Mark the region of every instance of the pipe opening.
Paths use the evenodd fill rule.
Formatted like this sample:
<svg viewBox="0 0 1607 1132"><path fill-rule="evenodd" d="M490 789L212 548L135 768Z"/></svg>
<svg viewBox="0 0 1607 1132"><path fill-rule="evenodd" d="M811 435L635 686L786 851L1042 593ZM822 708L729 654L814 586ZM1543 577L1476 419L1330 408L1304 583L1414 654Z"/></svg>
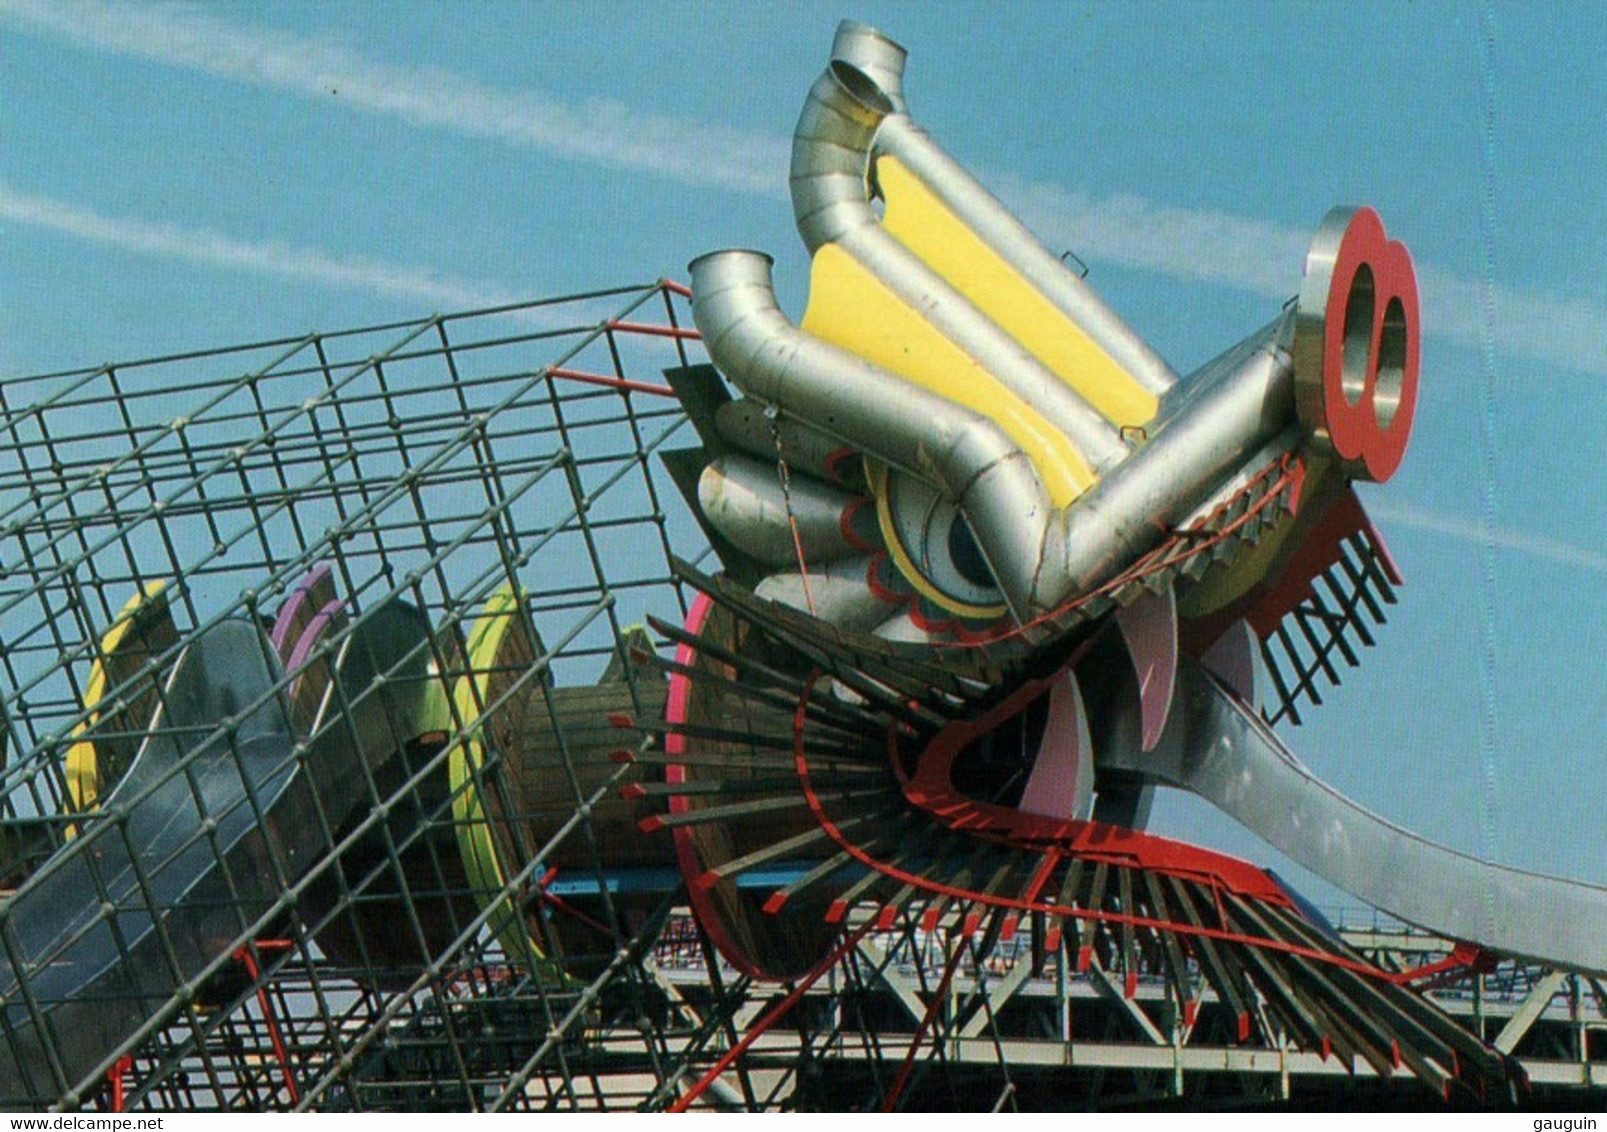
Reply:
<svg viewBox="0 0 1607 1132"><path fill-rule="evenodd" d="M1341 386L1346 403L1353 407L1360 403L1365 391L1372 354L1372 340L1375 312L1375 288L1373 272L1370 265L1363 263L1357 270L1347 298L1344 317Z"/></svg>
<svg viewBox="0 0 1607 1132"><path fill-rule="evenodd" d="M873 79L853 64L835 58L829 64L829 73L844 92L862 106L881 116L896 114L896 107Z"/></svg>
<svg viewBox="0 0 1607 1132"><path fill-rule="evenodd" d="M1379 430L1388 430L1400 407L1405 383L1405 375L1411 329L1408 325L1404 306L1400 297L1392 297L1386 307L1384 315L1374 396L1374 411Z"/></svg>

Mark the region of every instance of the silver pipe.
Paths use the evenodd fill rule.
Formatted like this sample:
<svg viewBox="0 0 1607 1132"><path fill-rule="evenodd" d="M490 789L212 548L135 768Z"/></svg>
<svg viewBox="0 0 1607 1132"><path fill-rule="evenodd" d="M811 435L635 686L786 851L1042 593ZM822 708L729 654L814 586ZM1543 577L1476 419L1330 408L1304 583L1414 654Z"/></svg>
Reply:
<svg viewBox="0 0 1607 1132"><path fill-rule="evenodd" d="M1060 430L1092 467L1102 472L1120 463L1130 451L1117 428L1077 392L886 230L870 204L866 181L871 149L878 127L893 120L893 102L870 75L842 59L834 59L809 92L794 135L790 183L797 227L811 254L830 242L838 245L908 306Z"/></svg>
<svg viewBox="0 0 1607 1132"><path fill-rule="evenodd" d="M830 58L850 64L870 77L898 114L907 112L902 81L907 52L905 48L872 27L845 18L837 27Z"/></svg>
<svg viewBox="0 0 1607 1132"><path fill-rule="evenodd" d="M790 467L829 482L839 482L861 464L859 452L791 417L771 419L762 405L747 399L733 399L719 406L715 413L714 426L721 439L742 452L772 462L783 458Z"/></svg>
<svg viewBox="0 0 1607 1132"><path fill-rule="evenodd" d="M909 118L902 85L906 50L871 27L844 20L836 33L831 58L861 71L893 108L893 113L875 140L875 151L897 157L955 213L1067 316L1087 331L1094 341L1149 391L1160 397L1178 381L1178 374L1077 275L1066 268L1009 210Z"/></svg>
<svg viewBox="0 0 1607 1132"><path fill-rule="evenodd" d="M1188 517L1225 478L1285 429L1293 416L1293 371L1290 353L1291 315L1272 323L1197 372L1147 443L1063 512L1054 512L1033 463L993 421L799 330L780 312L771 286L771 260L760 252L724 251L700 257L691 264L694 318L714 362L740 389L878 458L936 484L965 514L1012 610L1020 617L1046 611L1107 581L1165 538L1166 529Z"/></svg>
<svg viewBox="0 0 1607 1132"><path fill-rule="evenodd" d="M755 251L726 250L703 255L690 263L695 322L713 363L741 390L877 458L936 484L964 513L1006 598L1018 615L1027 615L1052 512L1048 493L1031 461L994 421L799 330L779 309L771 283L771 258Z"/></svg>
<svg viewBox="0 0 1607 1132"><path fill-rule="evenodd" d="M889 116L876 136L876 152L896 157L955 213L1065 315L1088 333L1091 339L1146 389L1160 397L1180 379L1177 373L1134 330L1123 321L1085 281L1057 258L991 193L906 115Z"/></svg>
<svg viewBox="0 0 1607 1132"><path fill-rule="evenodd" d="M800 549L810 563L824 563L862 554L862 549L853 544L846 529L846 517L859 498L818 480L803 476L791 477L785 489L772 462L768 463L733 452L708 463L699 479L698 502L707 520L736 546L767 566L796 566Z"/></svg>
<svg viewBox="0 0 1607 1132"><path fill-rule="evenodd" d="M898 606L880 596L869 580L875 561L869 557L864 556L816 568L812 567L807 575L799 573L772 574L760 581L754 589L755 596L810 613L833 625L862 632L870 632L897 613Z"/></svg>
<svg viewBox="0 0 1607 1132"><path fill-rule="evenodd" d="M1455 852L1390 823L1324 783L1298 762L1253 710L1224 689L1196 663L1185 659L1179 669L1178 703L1159 746L1149 753L1114 748L1104 753L1105 765L1129 769L1203 797L1304 867L1347 892L1408 922L1506 954L1574 970L1607 974L1607 887L1516 870Z"/></svg>
<svg viewBox="0 0 1607 1132"><path fill-rule="evenodd" d="M1294 418L1294 371L1290 352L1293 316L1287 314L1206 365L1180 388L1181 394L1143 447L1076 501L1060 518L1060 530L1051 536L1042 574L1033 590L1033 606L1046 609L1104 583L1161 542L1169 528L1183 521L1259 450L1285 430Z"/></svg>

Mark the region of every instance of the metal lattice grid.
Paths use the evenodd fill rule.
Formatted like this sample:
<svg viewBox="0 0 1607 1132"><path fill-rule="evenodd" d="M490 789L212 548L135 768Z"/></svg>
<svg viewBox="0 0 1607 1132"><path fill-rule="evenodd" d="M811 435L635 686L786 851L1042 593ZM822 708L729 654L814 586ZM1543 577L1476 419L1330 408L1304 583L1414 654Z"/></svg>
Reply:
<svg viewBox="0 0 1607 1132"><path fill-rule="evenodd" d="M520 1096L521 1063L564 1059L564 1036L640 973L628 946L653 909L616 909L602 877L590 808L617 796L618 765L574 764L577 747L640 742L617 718L563 718L556 688L612 682L606 699L627 716L642 699L627 648L647 610L685 609L667 571L671 523L651 463L684 420L659 373L689 362L678 287L660 284L7 382L0 439L0 655L3 659L5 883L19 891L0 908L8 990L4 1037L22 1072L5 1090L10 1102L211 1107L483 1105ZM502 719L538 730L549 715L540 797L511 797L491 732ZM529 905L555 858L588 897L568 902L587 926L564 952ZM542 1048L492 1055L482 1037L477 1002ZM526 662L469 664L479 635L522 639ZM326 608L289 611L315 593Z"/></svg>

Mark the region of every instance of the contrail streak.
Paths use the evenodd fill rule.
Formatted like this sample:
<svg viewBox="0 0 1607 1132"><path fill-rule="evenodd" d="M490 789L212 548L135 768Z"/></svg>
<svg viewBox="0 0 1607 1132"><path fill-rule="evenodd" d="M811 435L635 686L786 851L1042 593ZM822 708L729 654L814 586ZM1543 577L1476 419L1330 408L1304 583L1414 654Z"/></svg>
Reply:
<svg viewBox="0 0 1607 1132"><path fill-rule="evenodd" d="M1607 574L1607 555L1553 538L1503 526L1487 527L1473 519L1369 500L1366 509L1375 518L1396 525L1441 535L1475 545L1487 545L1594 572Z"/></svg>
<svg viewBox="0 0 1607 1132"><path fill-rule="evenodd" d="M332 39L235 24L190 5L139 6L92 0L0 0L0 13L25 28L89 48L319 99L338 89L343 107L607 167L644 172L692 186L773 197L783 194L790 142L784 137L665 115L642 113L611 99L569 102L537 90L497 88L436 67L404 67L373 60ZM999 178L994 185L1028 225L1054 247L1074 247L1088 259L1192 282L1204 282L1280 299L1294 293L1311 231L1225 213L1174 207L1128 195L1094 198L1055 186ZM1607 375L1607 307L1587 299L1497 287L1492 290L1504 322L1490 329L1497 349L1509 357ZM1479 281L1420 265L1425 325L1432 337L1480 349L1485 290Z"/></svg>
<svg viewBox="0 0 1607 1132"><path fill-rule="evenodd" d="M165 257L197 265L272 275L292 280L354 288L439 309L462 309L508 305L527 298L496 284L440 274L427 269L358 256L342 257L321 250L271 241L246 241L206 228L188 227L161 221L110 216L44 196L19 191L0 180L0 219L39 227L89 242L134 252Z"/></svg>
<svg viewBox="0 0 1607 1132"><path fill-rule="evenodd" d="M641 114L613 100L567 102L536 90L503 90L436 67L401 67L372 60L337 42L258 27L236 25L189 5L136 6L85 0L68 3L4 0L0 10L32 29L86 47L322 99L338 89L341 105L405 121L605 165L653 173L691 184L775 195L784 190L775 173L786 168L790 142L767 135L660 115Z"/></svg>

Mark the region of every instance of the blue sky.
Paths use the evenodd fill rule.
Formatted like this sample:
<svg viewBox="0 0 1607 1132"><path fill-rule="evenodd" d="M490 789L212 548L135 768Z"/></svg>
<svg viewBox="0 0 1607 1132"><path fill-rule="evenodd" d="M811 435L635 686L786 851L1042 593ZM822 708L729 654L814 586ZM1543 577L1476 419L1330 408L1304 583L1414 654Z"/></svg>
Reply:
<svg viewBox="0 0 1607 1132"><path fill-rule="evenodd" d="M1423 389L1413 446L1397 479L1365 495L1409 581L1382 645L1290 742L1329 781L1387 816L1461 849L1607 883L1601 800L1607 787L1607 546L1607 332L1607 129L1598 110L1607 36L1571 6L1438 4L599 4L293 3L155 7L0 0L0 377L685 274L688 259L718 246L755 246L776 255L782 304L801 312L806 265L784 192L789 132L843 15L875 24L911 49L907 86L915 118L1002 195L1052 247L1073 249L1092 266L1091 282L1177 367L1186 371L1265 321L1298 286L1306 243L1332 204L1373 204L1417 258L1425 304ZM1190 806L1168 806L1163 823L1265 861L1277 859Z"/></svg>

